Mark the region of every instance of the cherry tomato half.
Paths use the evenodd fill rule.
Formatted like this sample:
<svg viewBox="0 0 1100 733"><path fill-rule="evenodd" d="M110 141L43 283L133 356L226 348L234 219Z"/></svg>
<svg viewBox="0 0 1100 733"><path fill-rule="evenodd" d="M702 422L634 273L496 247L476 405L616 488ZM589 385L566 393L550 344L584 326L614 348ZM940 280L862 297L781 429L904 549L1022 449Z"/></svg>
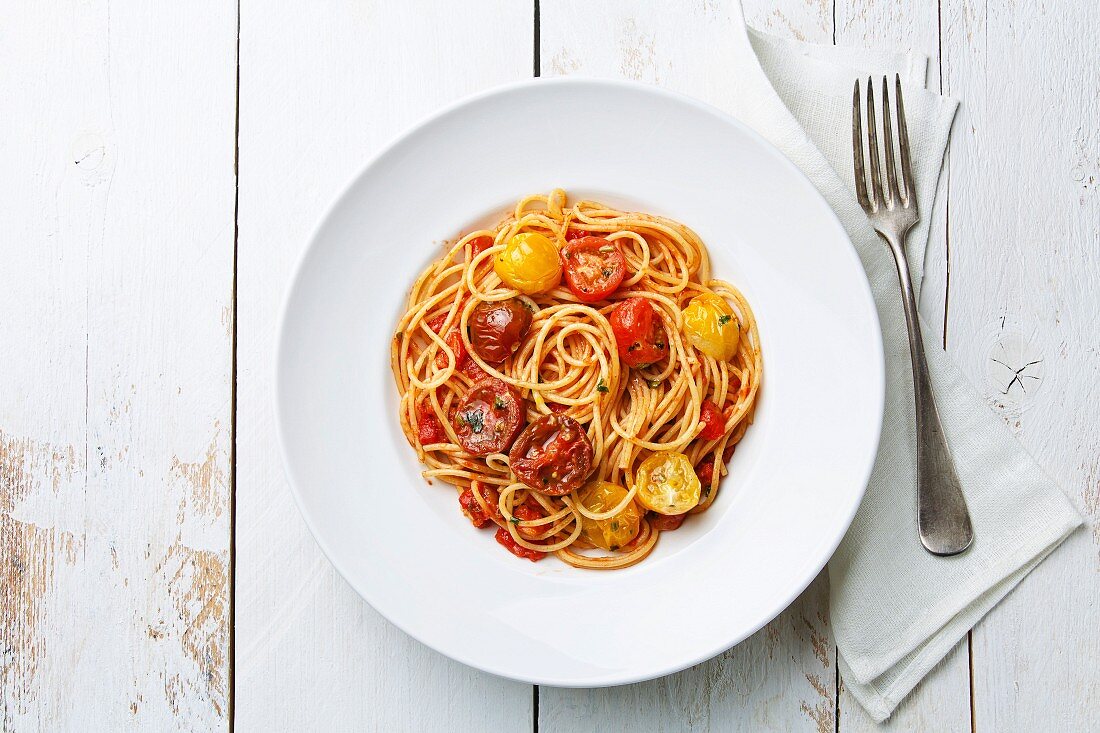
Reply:
<svg viewBox="0 0 1100 733"><path fill-rule="evenodd" d="M713 477L715 464L713 457L709 457L697 465L695 470L702 487L709 487Z"/></svg>
<svg viewBox="0 0 1100 733"><path fill-rule="evenodd" d="M470 259L471 261L483 252L494 245L494 239L486 235L482 235L471 240L466 244L471 248Z"/></svg>
<svg viewBox="0 0 1100 733"><path fill-rule="evenodd" d="M456 370L463 370L469 359L462 339L458 329L453 326L444 337L445 341L455 354ZM445 312L428 321L429 328L438 334L446 319ZM448 362L447 353L440 349L435 355L435 364L438 369L445 369Z"/></svg>
<svg viewBox="0 0 1100 733"><path fill-rule="evenodd" d="M473 310L469 319L471 347L487 363L500 363L516 352L530 328L532 314L518 298L495 302L481 301Z"/></svg>
<svg viewBox="0 0 1100 733"><path fill-rule="evenodd" d="M583 518L582 524L584 537L595 546L615 552L631 541L639 533L643 511L631 500L622 511L606 519L598 520ZM626 489L619 485L603 481L589 483L579 494L579 500L586 509L595 513L602 513L612 510L624 500L628 493Z"/></svg>
<svg viewBox="0 0 1100 733"><path fill-rule="evenodd" d="M661 514L672 515L684 514L699 504L701 493L701 484L689 459L682 453L666 451L652 454L639 467L635 477L638 487L637 497L639 502L648 509Z"/></svg>
<svg viewBox="0 0 1100 733"><path fill-rule="evenodd" d="M502 518L498 507L499 495L492 487L482 485L475 481L473 481L470 488L465 489L460 493L459 502L463 512L471 521L475 527L480 528L491 522L494 518L498 520ZM475 489L486 503L487 511L481 508L474 495Z"/></svg>
<svg viewBox="0 0 1100 733"><path fill-rule="evenodd" d="M506 528L500 526L495 535L496 541L517 557L528 559L533 562L537 562L545 557L546 553L529 549L517 544L515 540Z"/></svg>
<svg viewBox="0 0 1100 733"><path fill-rule="evenodd" d="M701 414L701 419L704 425L703 429L699 432L699 437L707 441L716 440L722 437L725 432L726 417L717 405L710 401L704 401L702 405Z"/></svg>
<svg viewBox="0 0 1100 733"><path fill-rule="evenodd" d="M533 497L529 496L524 503L514 507L512 511L513 517L521 521L531 521L542 519L545 515L541 507ZM526 539L531 540L548 528L544 526L530 527L519 526L517 529L518 533Z"/></svg>
<svg viewBox="0 0 1100 733"><path fill-rule="evenodd" d="M656 313L648 299L637 297L626 299L614 308L609 317L620 357L628 367L643 367L658 361L665 356L667 349L665 336Z"/></svg>
<svg viewBox="0 0 1100 733"><path fill-rule="evenodd" d="M525 410L522 399L511 387L497 380L486 380L471 389L460 401L453 418L453 425L460 444L471 455L482 456L506 451L515 439L521 428Z"/></svg>
<svg viewBox="0 0 1100 733"><path fill-rule="evenodd" d="M594 453L592 445L582 426L573 419L564 415L551 414L540 417L526 428L516 441L509 454L510 467L517 477L527 486L546 495L557 496L566 494L580 486L591 472Z"/></svg>
<svg viewBox="0 0 1100 733"><path fill-rule="evenodd" d="M442 424L436 415L429 399L425 398L417 406L417 428L419 442L423 445L448 442L447 434Z"/></svg>
<svg viewBox="0 0 1100 733"><path fill-rule="evenodd" d="M618 244L599 237L587 236L569 241L560 252L564 266L564 279L572 292L581 302L592 303L605 299L618 288L625 276L626 266L624 257Z"/></svg>

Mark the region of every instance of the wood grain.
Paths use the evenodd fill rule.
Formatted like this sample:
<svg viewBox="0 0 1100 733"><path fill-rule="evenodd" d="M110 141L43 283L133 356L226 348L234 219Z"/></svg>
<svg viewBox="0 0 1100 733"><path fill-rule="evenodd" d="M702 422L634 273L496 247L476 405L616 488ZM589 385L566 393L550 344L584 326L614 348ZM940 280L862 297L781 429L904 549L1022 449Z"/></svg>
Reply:
<svg viewBox="0 0 1100 733"><path fill-rule="evenodd" d="M0 118L2 169L0 219L0 534L0 730L215 730L228 728L228 582L231 341L225 318L232 301L235 10L231 4L208 2L159 5L155 13L136 5L91 0L75 4L7 4L0 11L0 84L7 104Z"/></svg>
<svg viewBox="0 0 1100 733"><path fill-rule="evenodd" d="M241 21L239 316L237 608L237 724L240 730L447 730L518 731L532 728L533 696L531 686L495 678L451 661L404 635L373 611L334 571L301 520L283 476L271 409L273 355L279 310L294 264L327 205L381 144L445 103L493 85L531 76L533 49L533 6L500 0L464 3L360 1L313 3L243 1Z"/></svg>
<svg viewBox="0 0 1100 733"><path fill-rule="evenodd" d="M1100 591L1100 343L1096 321L1100 311L1100 200L1096 191L1100 170L1100 52L1094 39L1100 11L1095 3L1061 5L980 3L943 0L944 86L963 100L950 159L952 264L949 347L957 362L1051 477L1076 501L1087 522L979 624L973 632L974 720L978 731L1093 730L1100 728L1100 630L1094 620Z"/></svg>
<svg viewBox="0 0 1100 733"><path fill-rule="evenodd" d="M979 3L972 0L744 0L749 23L769 32L815 42L916 49L933 55L929 84L963 100L948 166L949 217L933 223L921 308L927 320L946 323L948 350L1051 476L1072 495L1089 522L974 629L972 658L964 640L881 727L873 725L837 682L824 577L763 631L715 660L654 682L599 691L541 689L536 722L531 687L483 675L428 651L380 618L337 576L303 526L283 479L270 408L271 364L279 305L292 268L319 213L380 144L447 100L531 74L535 9L528 2L339 0L310 5L242 0L239 24L233 3L130 5L87 0L73 4L10 4L0 8L0 86L8 103L0 122L0 464L0 730L217 730L229 727L229 541L234 249L236 49L240 27L240 196L238 252L236 723L241 730L300 729L613 731L622 730L971 730L1023 731L1100 729L1100 633L1090 614L1100 600L1100 338L1097 334L1100 226L1100 57L1092 30L1100 25L1096 3ZM542 74L581 73L654 82L721 105L732 0L698 0L682 4L540 0Z"/></svg>

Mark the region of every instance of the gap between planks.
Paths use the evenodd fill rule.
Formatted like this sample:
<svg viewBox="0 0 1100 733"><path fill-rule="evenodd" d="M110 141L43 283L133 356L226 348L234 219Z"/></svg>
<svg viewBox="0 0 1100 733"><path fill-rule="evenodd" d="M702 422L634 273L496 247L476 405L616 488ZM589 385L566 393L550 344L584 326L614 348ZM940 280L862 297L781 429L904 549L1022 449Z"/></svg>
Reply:
<svg viewBox="0 0 1100 733"><path fill-rule="evenodd" d="M241 2L237 0L236 9L234 133L233 171L234 177L233 235L231 299L232 303L230 394L230 427L231 431L230 450L230 472L229 487L230 497L229 578L228 685L227 709L228 731L232 733L235 729L235 682L236 638L235 634L236 586L237 473L238 414L237 407L238 341L238 264L239 220L240 100L240 54Z"/></svg>

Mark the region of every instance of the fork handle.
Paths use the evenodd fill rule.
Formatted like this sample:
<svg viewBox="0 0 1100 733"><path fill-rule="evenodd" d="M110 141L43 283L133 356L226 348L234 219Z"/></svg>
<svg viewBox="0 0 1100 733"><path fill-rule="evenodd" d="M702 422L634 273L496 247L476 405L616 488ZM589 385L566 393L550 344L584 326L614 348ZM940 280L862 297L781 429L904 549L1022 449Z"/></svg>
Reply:
<svg viewBox="0 0 1100 733"><path fill-rule="evenodd" d="M908 333L913 371L917 448L917 510L918 530L922 544L931 553L944 556L959 554L969 547L973 538L972 526L953 460L949 451L935 403L925 355L917 308L904 242L883 237L890 246L898 272Z"/></svg>

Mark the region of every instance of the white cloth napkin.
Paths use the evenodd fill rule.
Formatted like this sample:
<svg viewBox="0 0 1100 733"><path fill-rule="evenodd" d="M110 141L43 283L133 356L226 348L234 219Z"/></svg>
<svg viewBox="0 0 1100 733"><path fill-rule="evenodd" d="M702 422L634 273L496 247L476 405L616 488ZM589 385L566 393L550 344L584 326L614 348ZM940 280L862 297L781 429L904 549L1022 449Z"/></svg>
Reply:
<svg viewBox="0 0 1100 733"><path fill-rule="evenodd" d="M738 6L733 81L716 102L770 140L807 174L839 216L863 262L874 294L883 333L888 393L879 452L866 495L849 532L829 564L832 626L837 640L845 685L875 719L882 721L954 644L1082 521L1074 507L1032 459L942 351L938 332L925 328L925 342L937 403L972 518L976 539L967 553L951 558L932 557L918 542L915 523L915 432L911 366L899 288L892 259L855 200L850 142L852 89L855 78L899 73L902 78L922 220L908 240L914 283L918 288L943 158L957 101L924 90L928 57L792 42L747 29Z"/></svg>

